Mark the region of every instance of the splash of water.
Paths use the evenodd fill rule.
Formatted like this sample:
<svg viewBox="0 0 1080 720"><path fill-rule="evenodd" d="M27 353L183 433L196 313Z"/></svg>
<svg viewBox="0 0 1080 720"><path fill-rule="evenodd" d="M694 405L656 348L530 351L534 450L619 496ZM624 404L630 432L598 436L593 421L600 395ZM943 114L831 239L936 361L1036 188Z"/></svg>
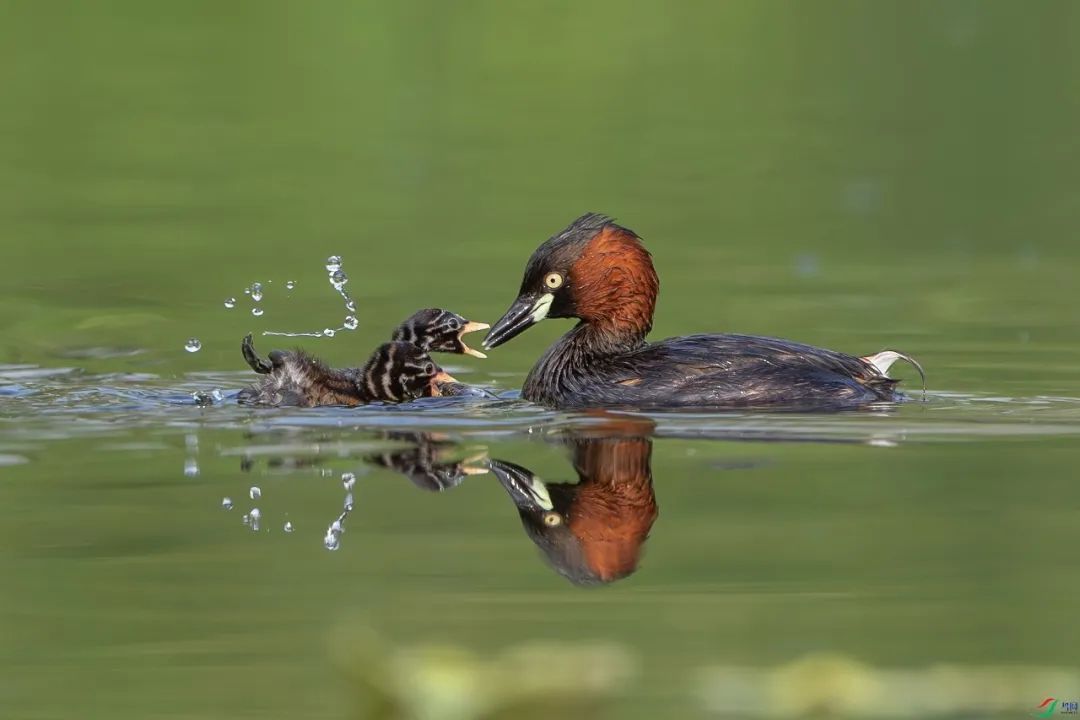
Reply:
<svg viewBox="0 0 1080 720"><path fill-rule="evenodd" d="M263 331L263 336L300 337L329 338L335 337L338 332L356 330L359 326L359 322L355 316L356 304L346 288L349 278L343 268L344 263L342 257L338 255L333 255L327 258L325 265L328 275L328 281L333 288L342 298L345 302L345 309L349 313L345 318L342 326L335 328L326 328L321 331L293 332L277 331ZM285 286L291 290L295 285L295 281L288 281Z"/></svg>

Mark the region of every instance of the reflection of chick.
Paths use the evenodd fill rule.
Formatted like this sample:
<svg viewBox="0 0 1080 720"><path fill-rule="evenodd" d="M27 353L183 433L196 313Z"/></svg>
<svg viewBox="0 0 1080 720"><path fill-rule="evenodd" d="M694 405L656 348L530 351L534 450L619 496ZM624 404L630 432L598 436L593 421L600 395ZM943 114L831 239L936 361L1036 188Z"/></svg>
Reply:
<svg viewBox="0 0 1080 720"><path fill-rule="evenodd" d="M488 468L473 465L486 458L486 451L461 459L455 459L455 454L461 446L444 435L433 433L409 432L391 432L384 435L388 439L410 442L411 447L370 455L365 458L368 463L393 470L407 476L418 488L435 492L446 490L459 485L468 475L487 474Z"/></svg>
<svg viewBox="0 0 1080 720"><path fill-rule="evenodd" d="M585 433L578 431L567 441L573 450L573 461L580 480L577 484L546 484L524 467L493 459L489 465L517 506L525 531L543 552L554 568L575 584L609 583L633 573L637 566L642 546L658 514L653 488L650 463L652 444L650 438L633 434L644 432L641 425L631 423L593 429ZM604 435L610 432L631 434L623 437ZM651 430L651 424L646 423L645 431Z"/></svg>

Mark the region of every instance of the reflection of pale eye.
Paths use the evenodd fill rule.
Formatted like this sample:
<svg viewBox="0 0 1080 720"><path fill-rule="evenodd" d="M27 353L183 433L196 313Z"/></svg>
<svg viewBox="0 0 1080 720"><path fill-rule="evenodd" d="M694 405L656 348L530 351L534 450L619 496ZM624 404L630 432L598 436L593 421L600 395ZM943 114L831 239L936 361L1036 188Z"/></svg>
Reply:
<svg viewBox="0 0 1080 720"><path fill-rule="evenodd" d="M562 522L562 517L557 513L553 512L549 512L544 514L543 520L545 524L550 527L554 527L560 525Z"/></svg>
<svg viewBox="0 0 1080 720"><path fill-rule="evenodd" d="M552 272L545 275L544 282L546 287L553 290L561 287L564 281L562 275L556 272Z"/></svg>

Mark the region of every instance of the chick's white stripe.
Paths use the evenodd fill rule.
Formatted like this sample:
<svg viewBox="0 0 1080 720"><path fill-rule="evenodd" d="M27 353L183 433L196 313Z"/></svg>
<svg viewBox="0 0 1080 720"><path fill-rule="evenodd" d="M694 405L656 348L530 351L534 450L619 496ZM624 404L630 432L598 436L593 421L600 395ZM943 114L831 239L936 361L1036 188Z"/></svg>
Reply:
<svg viewBox="0 0 1080 720"><path fill-rule="evenodd" d="M555 295L549 293L545 293L535 303L530 313L530 317L533 322L538 322L546 318Z"/></svg>

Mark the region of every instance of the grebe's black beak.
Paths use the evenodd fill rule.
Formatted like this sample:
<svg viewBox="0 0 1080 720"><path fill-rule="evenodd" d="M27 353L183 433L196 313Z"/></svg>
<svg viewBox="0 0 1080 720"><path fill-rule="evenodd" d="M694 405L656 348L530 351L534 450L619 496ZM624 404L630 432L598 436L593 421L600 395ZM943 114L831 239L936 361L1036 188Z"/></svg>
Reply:
<svg viewBox="0 0 1080 720"><path fill-rule="evenodd" d="M531 472L519 465L494 459L490 459L488 465L520 511L535 513L541 513L552 510L554 505L544 483Z"/></svg>
<svg viewBox="0 0 1080 720"><path fill-rule="evenodd" d="M483 341L483 348L488 349L496 347L515 337L533 325L547 317L551 305L554 299L554 295L550 293L520 295L505 314L496 322Z"/></svg>

